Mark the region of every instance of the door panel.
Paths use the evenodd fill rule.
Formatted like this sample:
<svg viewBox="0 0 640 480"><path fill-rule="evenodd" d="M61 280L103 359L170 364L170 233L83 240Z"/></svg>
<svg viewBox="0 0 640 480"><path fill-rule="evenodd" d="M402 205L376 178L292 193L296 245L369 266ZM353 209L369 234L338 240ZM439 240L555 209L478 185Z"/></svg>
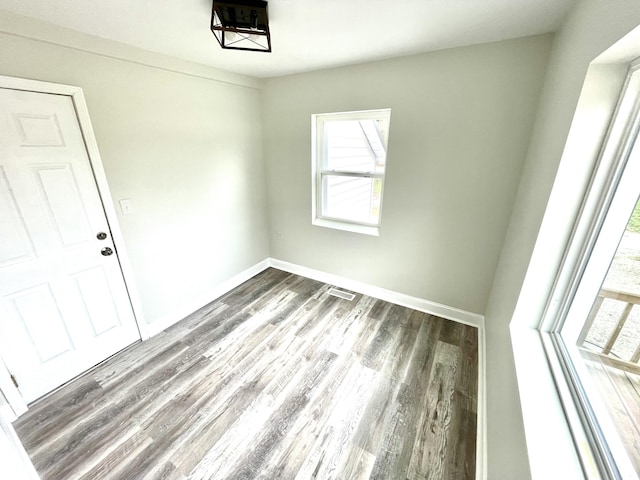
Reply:
<svg viewBox="0 0 640 480"><path fill-rule="evenodd" d="M63 245L67 246L87 241L91 238L86 214L76 184L74 173L70 164L59 164L35 167L34 171L41 196L47 207L50 218L50 222L54 227Z"/></svg>
<svg viewBox="0 0 640 480"><path fill-rule="evenodd" d="M99 196L72 100L68 96L0 89L0 354L19 384L19 390L27 402L32 401L138 339L139 334L107 221ZM100 251L107 246L114 252L104 257ZM104 231L108 237L101 241L95 235Z"/></svg>
<svg viewBox="0 0 640 480"><path fill-rule="evenodd" d="M70 336L51 291L50 285L43 284L15 294L9 297L15 312L16 325L24 325L25 330L24 334L30 339L35 353L42 363L49 361L58 356L74 349Z"/></svg>
<svg viewBox="0 0 640 480"><path fill-rule="evenodd" d="M82 272L73 275L80 295L86 311L87 319L92 324L94 335L98 336L113 328L117 328L121 323L113 299L112 294L105 271L101 266L97 266Z"/></svg>
<svg viewBox="0 0 640 480"><path fill-rule="evenodd" d="M22 113L13 113L13 118L19 138L20 146L24 147L28 146L45 147L45 146L54 147L64 146L64 142L62 132L56 115L38 115Z"/></svg>
<svg viewBox="0 0 640 480"><path fill-rule="evenodd" d="M34 257L33 246L25 227L24 220L17 206L14 195L10 188L4 171L4 167L0 165L0 222L2 222L2 234L0 237L0 267L10 264L30 259Z"/></svg>

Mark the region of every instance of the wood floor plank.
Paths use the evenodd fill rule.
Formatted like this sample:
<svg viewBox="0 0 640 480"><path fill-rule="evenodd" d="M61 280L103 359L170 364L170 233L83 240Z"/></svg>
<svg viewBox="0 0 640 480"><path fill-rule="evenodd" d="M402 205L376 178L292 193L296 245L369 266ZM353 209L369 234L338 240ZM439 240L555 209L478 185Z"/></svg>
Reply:
<svg viewBox="0 0 640 480"><path fill-rule="evenodd" d="M294 478L334 410L341 407L337 402L344 382L348 376L354 363L354 359L346 355L341 357L337 356L322 384L308 395L308 405L294 422L282 442L282 447L276 450L255 478L266 480L277 478Z"/></svg>
<svg viewBox="0 0 640 480"><path fill-rule="evenodd" d="M46 473L46 478L65 478L71 470L84 464L86 460L85 449L99 451L116 442L128 437L127 431L144 419L154 410L153 404L160 404L165 388L173 384L185 370L181 364L172 364L147 377L127 394L119 397L109 403L108 407L99 409L99 413L71 428L68 435L59 440L47 450L41 449L33 457L34 465L41 465ZM66 462L58 462L54 460L61 457L66 457ZM200 363L208 362L207 358L197 357ZM112 428L114 424L121 427L116 429ZM52 457L53 461L48 459Z"/></svg>
<svg viewBox="0 0 640 480"><path fill-rule="evenodd" d="M426 320L427 316L421 312L413 312L410 316L406 325L401 326L397 346L392 353L394 359L390 375L394 382L403 382L409 371L421 324Z"/></svg>
<svg viewBox="0 0 640 480"><path fill-rule="evenodd" d="M21 439L24 446L34 454L41 446L48 445L64 432L65 418L81 417L85 413L89 411L93 400L101 397L103 392L99 383L89 376L83 376L73 383L73 388L65 388L31 406L28 415L19 418L13 426L23 432ZM73 405L78 405L77 409L69 409Z"/></svg>
<svg viewBox="0 0 640 480"><path fill-rule="evenodd" d="M402 383L398 392L397 405L391 417L389 424L377 453L370 478L382 480L389 478L407 478L407 472L411 455L411 450L404 447L406 439L412 427L416 427L410 423L415 416L415 403L413 399L414 395L407 383Z"/></svg>
<svg viewBox="0 0 640 480"><path fill-rule="evenodd" d="M154 479L181 480L214 479L468 479L475 475L478 371L478 330L357 293L352 301L329 295L330 285L274 269L268 269L151 339L130 347L35 404L14 425L43 480Z"/></svg>
<svg viewBox="0 0 640 480"><path fill-rule="evenodd" d="M280 445L281 441L286 434L292 423L305 407L308 402L308 395L321 381L336 356L330 352L321 352L308 358L310 364L290 391L284 387L285 382L279 382L274 385L275 389L265 389L264 399L274 398L273 412L270 408L257 410L261 412L270 413L265 421L252 437L251 448L244 450L244 454L236 455L236 458L225 457L225 462L234 465L226 477L237 479L254 479L259 473L261 468ZM221 464L210 462L209 454L188 477L192 480L204 480L210 478L214 472L220 473ZM239 436L246 438L245 434L250 424L245 423L245 428L240 429ZM280 392L288 392L281 402L277 400ZM250 420L256 422L256 417L252 414Z"/></svg>
<svg viewBox="0 0 640 480"><path fill-rule="evenodd" d="M364 326L369 322L368 314L376 302L376 299L362 295L360 299L354 299L355 304L351 308L347 310L346 314L341 321L337 322L333 329L328 332L325 348L339 355L350 354L356 341L360 338L364 330Z"/></svg>
<svg viewBox="0 0 640 480"><path fill-rule="evenodd" d="M369 479L375 462L375 456L361 447L353 443L351 443L347 448L343 456L343 460L340 465L336 477L328 477L326 478L347 479ZM325 478L319 476L316 478Z"/></svg>
<svg viewBox="0 0 640 480"><path fill-rule="evenodd" d="M204 381L190 390L188 399L182 399L182 404L186 406L186 411L182 411L182 416L191 419L186 423L175 416L176 410L169 404L163 413L164 419L162 435L158 435L159 439L153 447L157 452L148 452L141 464L135 466L134 471L146 470L151 463L150 458L161 456L174 459L174 463L180 466L185 475L194 463L194 454L211 446L206 441L214 442L223 436L228 428L244 413L244 408L251 404L256 395L270 382L278 382L281 374L293 371L293 367L286 368L288 362L294 363L297 358L281 355L276 357L277 365L270 365L256 361L259 355L250 358L241 364L229 375L222 377L213 375L210 369ZM297 350L302 342L293 335L276 337L269 346L277 345L282 354L288 347ZM157 428L159 422L153 419L145 428ZM201 459L196 458L195 464Z"/></svg>
<svg viewBox="0 0 640 480"><path fill-rule="evenodd" d="M222 297L220 300L221 301L231 306L236 306L245 307L251 304L280 283L288 279L295 280L291 274L274 269L270 269L262 273L251 279Z"/></svg>
<svg viewBox="0 0 640 480"><path fill-rule="evenodd" d="M431 372L431 377L419 426L409 467L408 479L432 479L447 478L446 468L448 456L446 455L452 414L452 405L455 389L458 347L444 342L438 342Z"/></svg>
<svg viewBox="0 0 640 480"><path fill-rule="evenodd" d="M313 344L312 339L303 340L286 333L286 328L283 326L278 329L273 329L271 341L263 346L268 349L263 353L268 353L274 355L276 359L284 359L290 365L282 364L278 369L271 369L270 374L281 373L287 369L292 373L298 366L299 355L288 356L284 355L284 351L278 352L275 347L280 344L282 349L289 349L299 353L300 357L304 352L304 346L308 346ZM260 379L263 383L269 379L269 375L263 374ZM245 364L252 366L257 364L251 360ZM278 385L286 382L278 379ZM263 363L257 363L264 368L267 366ZM294 341L297 345L292 345L290 341ZM259 391L258 387L254 386L255 391ZM250 353L255 356L255 351ZM256 359L260 357L262 355L257 355ZM287 344L286 339L289 339ZM209 429L210 432L214 430ZM273 386L271 393L273 392Z"/></svg>
<svg viewBox="0 0 640 480"><path fill-rule="evenodd" d="M378 448L386 427L386 423L392 414L391 410L396 394L396 386L385 372L381 372L377 377L374 388L365 412L353 440L354 444L373 455L377 453ZM397 386L399 390L401 384Z"/></svg>
<svg viewBox="0 0 640 480"><path fill-rule="evenodd" d="M230 307L229 305L219 300L218 300L204 306L195 312L189 315L160 334L165 336L169 342L180 340L186 333L202 323L221 314L225 310Z"/></svg>
<svg viewBox="0 0 640 480"><path fill-rule="evenodd" d="M279 356L287 359L278 369L270 369L269 376L260 377L261 384L267 383L262 387L255 388L258 392L254 402L246 409L240 413L236 421L236 429L224 431L221 438L205 456L203 460L191 474L195 478L204 478L213 471L217 471L222 476L222 468L231 468L233 464L241 454L242 450L239 446L249 438L259 435L259 431L269 417L285 400L289 391L297 386L291 379L299 378L307 372L299 364L309 365L317 358L312 343L307 342L305 349L301 339L291 337L294 342L298 342L295 349L296 353L291 356Z"/></svg>
<svg viewBox="0 0 640 480"><path fill-rule="evenodd" d="M85 480L91 480L96 478L115 477L125 462L133 455L137 455L154 441L143 431L139 429L133 430L128 431L130 435L127 439L123 439L119 442L113 443L106 448L99 452L99 454L92 457L92 463L85 462L86 469L83 473L82 468L76 468L74 474L78 475Z"/></svg>
<svg viewBox="0 0 640 480"><path fill-rule="evenodd" d="M262 310L255 314L248 316L247 320L239 324L238 328L232 330L219 341L203 352L203 356L219 358L225 352L232 352L241 346L251 337L255 336L256 333L259 338L261 332L270 330L271 319L276 315L278 311L286 307L287 302L296 294L285 290L273 298L271 302L264 304Z"/></svg>
<svg viewBox="0 0 640 480"><path fill-rule="evenodd" d="M415 394L415 401L425 398L428 388L432 366L435 356L439 336L444 320L431 316L427 316L426 320L422 324L417 333L409 361L409 365L406 370L403 382L412 387Z"/></svg>
<svg viewBox="0 0 640 480"><path fill-rule="evenodd" d="M394 354L398 346L402 327L406 326L410 312L405 308L394 305L389 309L381 320L380 327L364 353L362 360L363 365L367 366L376 370L380 370L387 359Z"/></svg>
<svg viewBox="0 0 640 480"><path fill-rule="evenodd" d="M476 401L478 386L477 366L478 362L478 341L477 330L466 328L461 332L459 346L460 348L455 390L457 397L457 401L464 409L477 414L477 401Z"/></svg>
<svg viewBox="0 0 640 480"><path fill-rule="evenodd" d="M323 328L323 321L337 310L340 305L339 299L332 297L328 297L321 299L310 299L293 313L291 317L292 323L295 327L294 333L298 336L303 337L307 336Z"/></svg>
<svg viewBox="0 0 640 480"><path fill-rule="evenodd" d="M153 357L146 369L141 365L123 375L118 382L114 382L108 387L95 390L89 395L75 408L68 408L51 423L55 427L42 432L41 442L30 451L35 464L46 463L46 458L50 457L52 451L58 454L62 451L74 451L74 446L85 442L89 438L100 438L100 432L102 428L108 429L111 423L121 417L126 417L131 413L129 409L139 409L143 408L145 393L148 389L162 381L169 381L178 370L171 368L167 369L166 365L177 356L186 351L183 345L176 344L168 347L163 351ZM109 402L97 402L97 400L106 396L111 397ZM68 387L75 390L75 383ZM50 432L51 436L43 435Z"/></svg>
<svg viewBox="0 0 640 480"><path fill-rule="evenodd" d="M379 320L385 316L389 309L394 306L388 302L382 300L376 299L373 307L369 313L369 318L376 320Z"/></svg>
<svg viewBox="0 0 640 480"><path fill-rule="evenodd" d="M363 366L352 357L351 369L338 399L340 405L333 409L327 422L318 433L315 443L307 455L295 477L296 479L315 478L340 478L343 473L343 468L340 462L344 452L352 445L352 440L364 414L371 395L370 385L374 382L379 373L369 368Z"/></svg>
<svg viewBox="0 0 640 480"><path fill-rule="evenodd" d="M444 322L441 330L440 337L440 341L448 343L452 345L459 345L461 340L461 336L464 329L464 325L456 322Z"/></svg>
<svg viewBox="0 0 640 480"><path fill-rule="evenodd" d="M307 279L302 279L302 280L291 285L291 290L297 294L292 300L288 302L285 308L281 311L277 313L271 321L274 324L284 321L292 315L308 301L312 298L317 290L322 287L322 283Z"/></svg>

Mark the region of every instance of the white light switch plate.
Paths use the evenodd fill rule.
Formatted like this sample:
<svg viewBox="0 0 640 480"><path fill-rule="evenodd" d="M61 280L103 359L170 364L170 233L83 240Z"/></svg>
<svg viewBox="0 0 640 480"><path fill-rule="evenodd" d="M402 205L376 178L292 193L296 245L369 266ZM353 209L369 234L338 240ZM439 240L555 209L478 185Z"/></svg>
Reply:
<svg viewBox="0 0 640 480"><path fill-rule="evenodd" d="M133 208L131 199L127 198L119 200L120 207L123 215L127 215L132 213L133 212Z"/></svg>

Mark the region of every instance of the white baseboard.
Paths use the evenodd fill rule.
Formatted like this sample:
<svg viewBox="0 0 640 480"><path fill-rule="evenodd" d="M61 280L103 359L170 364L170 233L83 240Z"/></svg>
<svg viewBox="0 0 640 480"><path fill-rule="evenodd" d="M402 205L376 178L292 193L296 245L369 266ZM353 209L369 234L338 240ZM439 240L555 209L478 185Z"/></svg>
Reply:
<svg viewBox="0 0 640 480"><path fill-rule="evenodd" d="M478 328L484 327L484 316L479 314L437 303L397 292L321 271L275 259L270 257L269 265L275 268L333 285L360 293L399 305Z"/></svg>
<svg viewBox="0 0 640 480"><path fill-rule="evenodd" d="M478 328L478 370L477 415L476 457L476 480L487 480L488 470L487 441L487 428L486 377L486 337L484 324Z"/></svg>
<svg viewBox="0 0 640 480"><path fill-rule="evenodd" d="M168 328L204 306L225 294L269 267L269 259L265 259L251 267L239 273L208 291L201 294L185 303L180 307L162 316L150 323L146 327L149 335L153 336Z"/></svg>
<svg viewBox="0 0 640 480"><path fill-rule="evenodd" d="M218 285L212 289L190 300L180 307L147 324L147 328L152 336L162 331L256 275L270 266L282 270L367 295L399 305L478 328L484 328L484 316L479 314L386 289L325 272L272 258L267 258Z"/></svg>

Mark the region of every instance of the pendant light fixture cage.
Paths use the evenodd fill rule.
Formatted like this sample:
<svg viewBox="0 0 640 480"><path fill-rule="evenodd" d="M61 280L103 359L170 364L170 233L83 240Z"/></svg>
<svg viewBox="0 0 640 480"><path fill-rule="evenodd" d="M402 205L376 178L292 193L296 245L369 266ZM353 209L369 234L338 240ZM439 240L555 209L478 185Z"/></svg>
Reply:
<svg viewBox="0 0 640 480"><path fill-rule="evenodd" d="M211 23L211 29L222 48L227 49L267 52L271 52L271 40L268 22L267 1L259 0L244 0L222 1L213 0Z"/></svg>

